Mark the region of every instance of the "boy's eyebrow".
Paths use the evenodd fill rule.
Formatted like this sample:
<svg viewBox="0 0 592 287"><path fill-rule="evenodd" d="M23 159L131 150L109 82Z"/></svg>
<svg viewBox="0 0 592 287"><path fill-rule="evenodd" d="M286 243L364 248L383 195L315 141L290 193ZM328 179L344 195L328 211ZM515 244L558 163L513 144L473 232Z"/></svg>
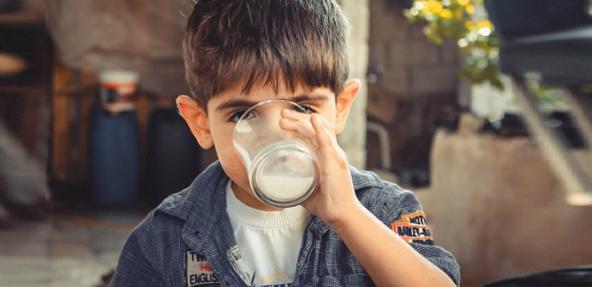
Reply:
<svg viewBox="0 0 592 287"><path fill-rule="evenodd" d="M233 99L222 103L216 109L216 111L221 111L225 109L240 107L243 107L248 108L258 103L255 101L251 101L243 99Z"/></svg>
<svg viewBox="0 0 592 287"><path fill-rule="evenodd" d="M287 99L287 100L298 103L298 102L309 101L324 101L328 100L328 97L322 94L312 94L310 95L306 94L302 94L289 99Z"/></svg>
<svg viewBox="0 0 592 287"><path fill-rule="evenodd" d="M252 101L244 99L234 99L221 103L216 109L216 111L221 111L225 109L240 107L247 108L252 106L258 103L257 101ZM290 98L284 98L280 100L286 100L291 101L296 103L306 101L324 101L329 100L327 96L320 94L313 94L309 95L307 94L303 94Z"/></svg>

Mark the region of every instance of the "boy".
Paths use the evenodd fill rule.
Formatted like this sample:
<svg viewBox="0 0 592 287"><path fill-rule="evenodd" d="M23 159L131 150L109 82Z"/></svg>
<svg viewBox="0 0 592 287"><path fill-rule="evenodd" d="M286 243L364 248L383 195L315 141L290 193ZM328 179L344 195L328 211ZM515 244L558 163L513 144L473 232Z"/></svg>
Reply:
<svg viewBox="0 0 592 287"><path fill-rule="evenodd" d="M125 244L111 286L452 286L459 283L459 268L451 254L434 244L422 210L413 193L381 180L374 174L349 167L344 152L337 144L335 135L343 131L349 110L359 88L359 80L346 82L348 75L348 58L346 50L348 22L333 0L198 0L189 19L183 46L187 79L192 95L177 98L178 110L203 149L214 147L219 160L202 172L188 188L164 200L132 233ZM252 195L244 166L233 149L232 135L235 123L249 106L268 99L286 99L304 106L308 113L281 110L280 128L304 136L315 148L320 167L320 186L303 205L279 210L264 205Z"/></svg>

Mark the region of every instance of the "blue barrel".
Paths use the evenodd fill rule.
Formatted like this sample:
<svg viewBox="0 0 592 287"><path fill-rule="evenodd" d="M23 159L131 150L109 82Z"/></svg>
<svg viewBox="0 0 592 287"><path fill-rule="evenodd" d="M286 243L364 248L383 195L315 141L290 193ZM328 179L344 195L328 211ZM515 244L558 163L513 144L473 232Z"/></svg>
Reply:
<svg viewBox="0 0 592 287"><path fill-rule="evenodd" d="M135 111L129 111L113 114L105 111L96 105L92 112L90 137L90 182L93 201L98 207L113 208L131 208L135 207L139 173L139 136L138 125Z"/></svg>

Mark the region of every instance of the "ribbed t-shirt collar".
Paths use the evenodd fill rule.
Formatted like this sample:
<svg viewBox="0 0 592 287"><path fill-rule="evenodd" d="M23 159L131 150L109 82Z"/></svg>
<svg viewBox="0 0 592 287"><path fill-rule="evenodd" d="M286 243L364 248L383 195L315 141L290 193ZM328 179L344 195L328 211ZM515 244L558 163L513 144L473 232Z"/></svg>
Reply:
<svg viewBox="0 0 592 287"><path fill-rule="evenodd" d="M248 226L259 228L281 228L290 226L301 223L308 220L309 214L305 208L299 205L294 207L287 208L277 211L263 211L250 207L239 200L234 193L231 186L231 181L228 181L226 188L227 211L230 218Z"/></svg>

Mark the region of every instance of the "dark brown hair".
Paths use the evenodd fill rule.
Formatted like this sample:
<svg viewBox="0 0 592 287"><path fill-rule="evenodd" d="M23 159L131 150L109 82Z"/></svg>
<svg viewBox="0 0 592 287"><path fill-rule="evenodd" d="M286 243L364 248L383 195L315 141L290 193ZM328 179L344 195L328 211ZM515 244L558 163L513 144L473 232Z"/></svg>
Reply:
<svg viewBox="0 0 592 287"><path fill-rule="evenodd" d="M342 90L349 73L347 49L346 45L350 25L334 0L198 0L188 21L187 28L183 43L186 76L193 98L205 109L208 101L224 90L243 81L242 92L247 95L254 84L260 82L271 85L277 92L279 81L283 81L287 88L293 91L299 84L305 88L320 87L327 87L337 94Z"/></svg>

